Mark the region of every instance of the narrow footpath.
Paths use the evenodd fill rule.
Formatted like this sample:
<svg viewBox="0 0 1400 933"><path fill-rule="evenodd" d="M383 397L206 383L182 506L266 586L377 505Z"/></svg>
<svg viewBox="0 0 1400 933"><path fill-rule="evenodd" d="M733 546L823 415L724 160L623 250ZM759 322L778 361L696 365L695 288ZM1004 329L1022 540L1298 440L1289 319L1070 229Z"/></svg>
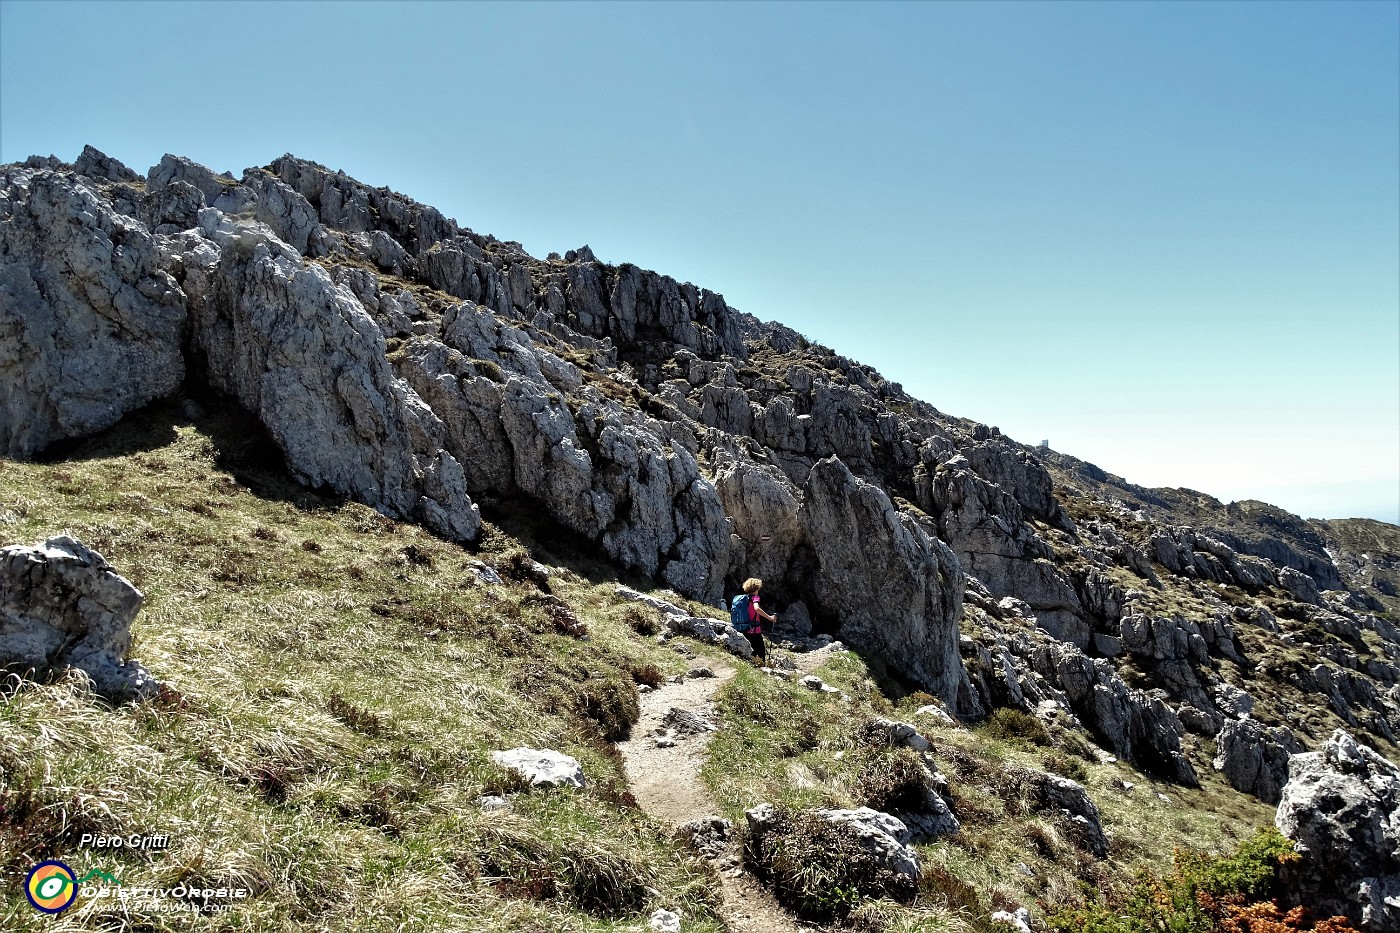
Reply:
<svg viewBox="0 0 1400 933"><path fill-rule="evenodd" d="M712 732L688 735L674 728L665 720L672 707L684 710L718 724L713 698L720 687L736 673L733 665L696 658L691 667L708 666L715 676L688 678L679 683L666 683L640 696L641 715L630 740L619 744L634 797L648 814L673 828L690 821L721 814L700 776ZM732 847L716 863L722 883L721 915L732 933L810 933L812 928L798 924L753 877L739 868L737 848Z"/></svg>

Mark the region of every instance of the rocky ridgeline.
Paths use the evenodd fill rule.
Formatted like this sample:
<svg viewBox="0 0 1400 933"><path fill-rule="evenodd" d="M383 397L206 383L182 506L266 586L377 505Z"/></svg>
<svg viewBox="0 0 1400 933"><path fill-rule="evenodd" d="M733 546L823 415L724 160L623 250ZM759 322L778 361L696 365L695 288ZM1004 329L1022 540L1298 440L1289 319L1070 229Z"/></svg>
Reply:
<svg viewBox="0 0 1400 933"><path fill-rule="evenodd" d="M720 295L634 266L601 263L587 247L543 260L461 226L430 207L289 155L235 178L168 155L144 177L89 147L72 166L46 157L0 168L0 450L17 457L103 429L149 401L207 388L229 395L260 418L299 480L333 489L453 540L472 541L480 530L479 505L525 500L600 547L616 562L712 606L756 574L786 620L838 635L968 716L1006 705L1087 729L1110 752L1186 784L1212 762L1240 789L1276 800L1291 756L1343 725L1388 743L1400 725L1397 539L1347 523L1310 523L1261 503L1224 504L1189 490L1143 490L1065 455L1015 444L994 428L947 416L866 367L729 307Z"/></svg>

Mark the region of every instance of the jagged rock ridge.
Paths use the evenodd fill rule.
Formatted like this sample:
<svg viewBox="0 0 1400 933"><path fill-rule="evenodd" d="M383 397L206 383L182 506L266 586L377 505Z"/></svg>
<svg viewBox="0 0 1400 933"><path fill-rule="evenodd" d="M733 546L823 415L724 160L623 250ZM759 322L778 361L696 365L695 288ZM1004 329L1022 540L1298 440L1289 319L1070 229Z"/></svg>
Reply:
<svg viewBox="0 0 1400 933"><path fill-rule="evenodd" d="M1250 703L1263 724L1317 739L1340 722L1389 742L1400 723L1400 637L1391 621L1400 601L1350 570L1393 559L1381 553L1352 561L1337 534L1257 502L1224 505L1187 490L1142 490L1067 456L1020 446L989 427L945 415L868 368L729 307L720 295L634 266L600 263L587 247L545 260L461 226L432 208L290 155L234 178L168 155L144 177L89 147L73 166L41 157L0 169L0 443L14 457L105 428L136 407L198 384L229 394L261 419L296 475L463 542L479 533L478 503L526 499L624 565L713 604L750 574L764 577L775 603L885 660L896 671L969 715L1003 704L1038 712L1060 709L1114 753L1187 783L1209 759L1192 736L1214 737ZM1265 732L1231 729L1231 760L1253 760L1241 745ZM1322 694L1326 711L1299 715L1296 697ZM1269 750L1269 775L1286 764Z"/></svg>

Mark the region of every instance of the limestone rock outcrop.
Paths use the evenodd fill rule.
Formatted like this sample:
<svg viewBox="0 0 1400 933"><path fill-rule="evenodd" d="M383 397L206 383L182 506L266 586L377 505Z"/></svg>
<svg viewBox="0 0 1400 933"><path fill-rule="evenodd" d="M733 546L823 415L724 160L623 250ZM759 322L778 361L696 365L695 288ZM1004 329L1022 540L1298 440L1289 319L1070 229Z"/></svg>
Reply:
<svg viewBox="0 0 1400 933"><path fill-rule="evenodd" d="M1335 731L1320 751L1293 755L1275 820L1280 831L1293 842L1302 859L1283 868L1285 885L1318 913L1336 912L1347 915L1364 930L1379 932L1400 929L1400 768L1340 729Z"/></svg>
<svg viewBox="0 0 1400 933"><path fill-rule="evenodd" d="M841 616L843 640L887 658L905 658L902 668L936 697L955 704L962 677L957 626L964 587L963 571L949 548L895 508L884 491L855 477L840 459L832 457L816 463L807 482L800 517L808 541L817 542L813 593L823 609Z"/></svg>
<svg viewBox="0 0 1400 933"><path fill-rule="evenodd" d="M473 540L480 526L479 511L470 500L461 464L444 448L445 427L431 409L395 376L387 359L383 335L360 303L336 285L321 265L307 264L264 225L254 221L234 221L212 208L199 212L199 227L178 236L192 328L191 353L199 359L211 386L234 397L261 420L281 448L293 473L308 484L328 486L401 517L418 519L435 532L452 540Z"/></svg>
<svg viewBox="0 0 1400 933"><path fill-rule="evenodd" d="M33 546L11 546L0 549L0 666L21 674L75 668L86 673L97 690L113 699L144 698L154 694L160 685L138 662L124 658L132 644L131 626L144 596L100 555L69 536L58 536Z"/></svg>
<svg viewBox="0 0 1400 933"><path fill-rule="evenodd" d="M181 350L181 330L185 322L184 294L169 272L157 240L141 223L116 211L93 186L71 173L0 168L0 455L28 456L59 440L86 435L114 425L127 412L174 392L183 382L185 366Z"/></svg>
<svg viewBox="0 0 1400 933"><path fill-rule="evenodd" d="M478 536L481 508L523 504L594 544L613 562L717 609L749 575L765 579L765 606L778 610L782 635L839 637L966 718L1005 704L1087 731L1110 752L1175 781L1195 782L1182 736L1228 734L1226 771L1266 795L1280 768L1277 754L1251 772L1247 726L1227 726L1253 703L1224 681L1259 669L1258 715L1302 729L1287 707L1324 697L1326 715L1385 738L1400 734L1400 652L1392 538L1369 530L1316 526L1260 502L1224 503L1192 490L1143 489L1062 453L1018 444L993 427L946 415L875 372L781 325L740 313L714 292L627 264L603 263L587 246L538 260L516 243L477 233L429 206L289 154L236 176L168 155L144 177L89 146L72 165L46 157L0 168L0 454L23 457L104 428L146 403L192 391L225 393L259 418L295 476L465 543ZM665 625L745 654L749 644L721 619L678 610Z"/></svg>
<svg viewBox="0 0 1400 933"><path fill-rule="evenodd" d="M1216 738L1217 752L1213 765L1234 788L1256 796L1265 803L1277 804L1289 773L1289 762L1292 755L1302 751L1302 746L1286 727L1269 728L1247 716L1241 719L1227 721Z"/></svg>

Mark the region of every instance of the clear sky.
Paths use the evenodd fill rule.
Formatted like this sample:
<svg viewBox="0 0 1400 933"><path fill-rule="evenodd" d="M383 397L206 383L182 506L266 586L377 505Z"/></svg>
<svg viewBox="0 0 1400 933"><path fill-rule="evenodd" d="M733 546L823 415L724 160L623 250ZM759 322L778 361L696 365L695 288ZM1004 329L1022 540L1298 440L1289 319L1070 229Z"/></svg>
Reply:
<svg viewBox="0 0 1400 933"><path fill-rule="evenodd" d="M784 323L880 371L946 412L984 421L1029 444L1041 441L1145 485L1191 486L1225 500L1259 497L1311 517L1369 516L1400 523L1400 2L752 3L103 3L2 1L0 5L0 162L49 152L71 161L88 142L144 172L168 151L235 174L289 151L433 204L472 229L521 242L536 256L588 243L605 262L630 261L721 292L735 308Z"/></svg>

